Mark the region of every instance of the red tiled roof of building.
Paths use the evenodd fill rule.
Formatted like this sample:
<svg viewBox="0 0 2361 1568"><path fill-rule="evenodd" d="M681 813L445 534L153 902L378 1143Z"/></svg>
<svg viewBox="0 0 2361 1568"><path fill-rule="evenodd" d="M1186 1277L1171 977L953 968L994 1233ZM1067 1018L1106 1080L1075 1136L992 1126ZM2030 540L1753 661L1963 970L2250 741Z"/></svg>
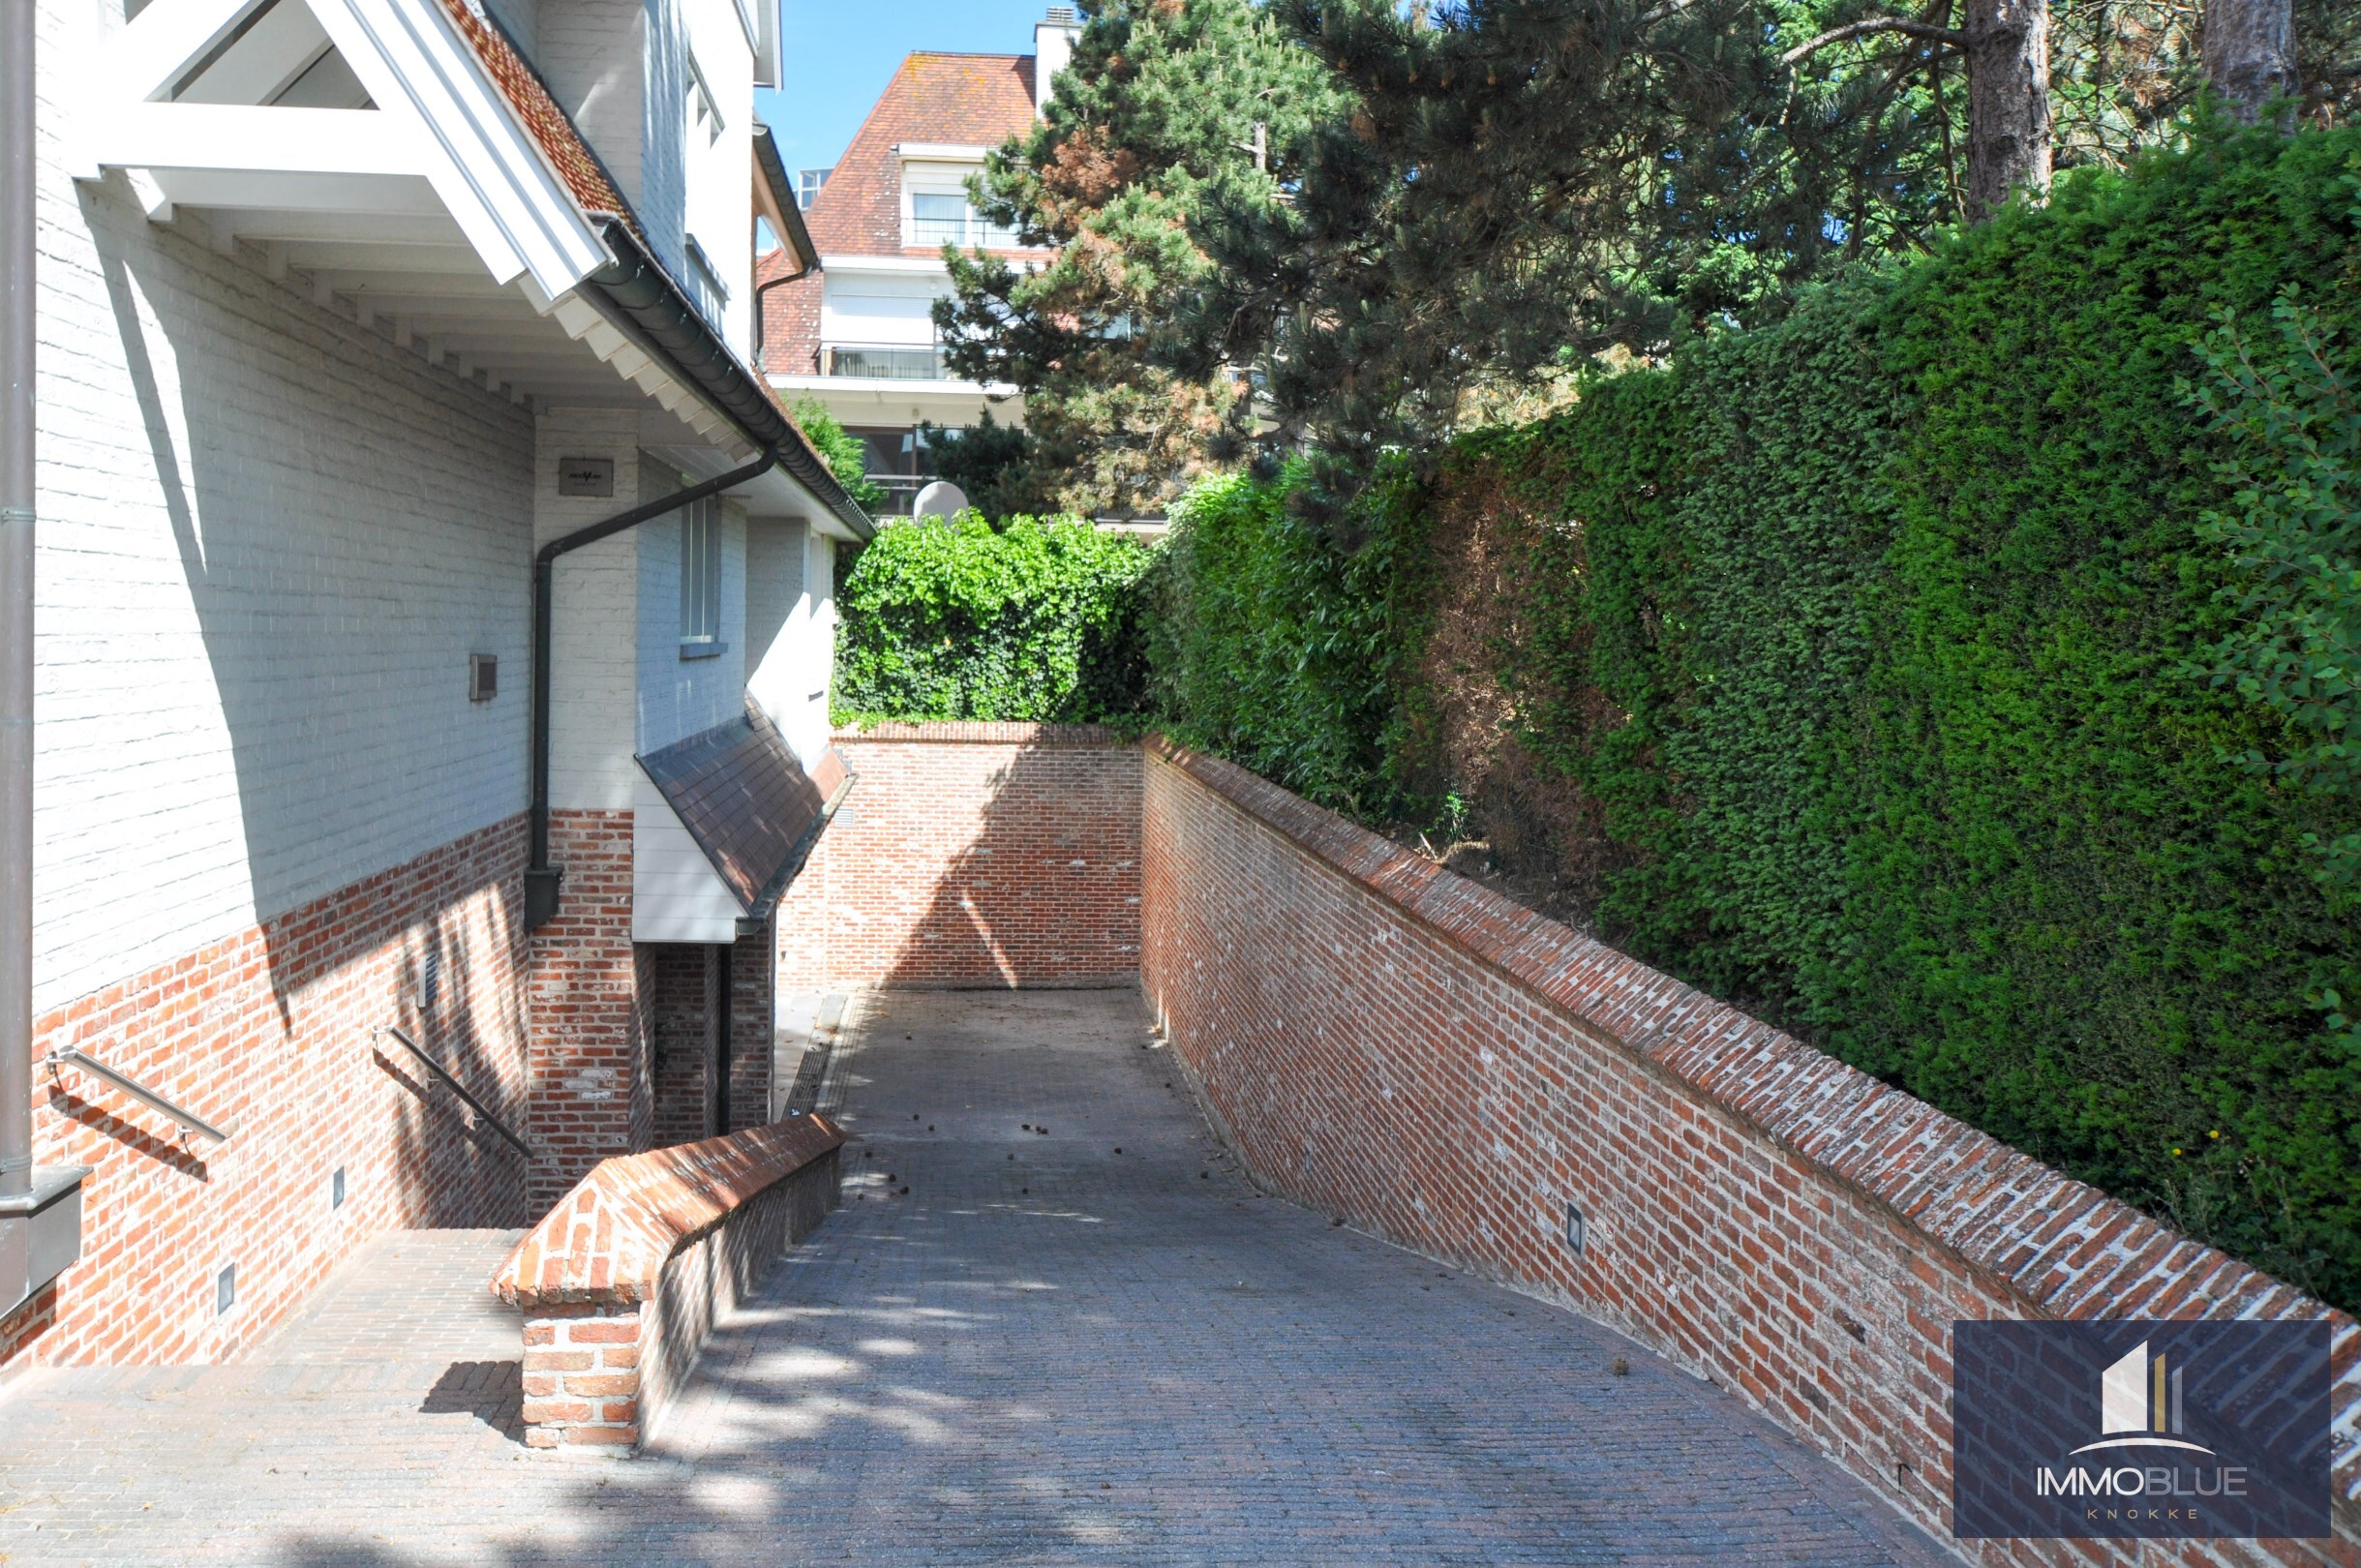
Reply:
<svg viewBox="0 0 2361 1568"><path fill-rule="evenodd" d="M794 255L783 247L758 256L756 271L757 299L763 313L760 370L767 375L816 375L824 276L816 271L798 279L787 279L795 264Z"/></svg>
<svg viewBox="0 0 2361 1568"><path fill-rule="evenodd" d="M626 202L572 122L534 71L497 27L462 0L440 0L446 14L548 160L577 203L587 211L616 215L639 229Z"/></svg>
<svg viewBox="0 0 2361 1568"><path fill-rule="evenodd" d="M1035 56L915 52L906 57L805 215L814 242L823 255L937 255L940 248L903 246L897 145L904 142L995 146L1033 124Z"/></svg>

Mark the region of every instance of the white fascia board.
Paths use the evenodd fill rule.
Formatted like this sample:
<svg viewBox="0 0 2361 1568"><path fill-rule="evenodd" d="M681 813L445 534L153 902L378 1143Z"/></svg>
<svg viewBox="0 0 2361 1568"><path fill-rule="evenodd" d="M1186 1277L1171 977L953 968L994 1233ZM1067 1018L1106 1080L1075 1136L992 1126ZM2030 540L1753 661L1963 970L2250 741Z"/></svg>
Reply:
<svg viewBox="0 0 2361 1568"><path fill-rule="evenodd" d="M419 127L406 116L365 110L265 107L204 104L141 102L121 106L91 126L89 144L95 161L104 166L153 170L198 169L259 173L368 176L429 176L432 151Z"/></svg>
<svg viewBox="0 0 2361 1568"><path fill-rule="evenodd" d="M503 284L528 274L544 297L556 297L611 258L594 227L436 0L310 0L322 25L382 112L407 112L418 122L435 152L427 177L495 281Z"/></svg>
<svg viewBox="0 0 2361 1568"><path fill-rule="evenodd" d="M846 255L822 255L821 270L826 273L888 275L931 275L948 282L949 271L939 256L903 256Z"/></svg>
<svg viewBox="0 0 2361 1568"><path fill-rule="evenodd" d="M981 163L992 149L988 145L918 142L898 142L894 148L895 155L905 162Z"/></svg>
<svg viewBox="0 0 2361 1568"><path fill-rule="evenodd" d="M737 454L740 462L752 453L733 421L707 403L700 392L675 378L665 362L640 347L633 335L578 293L568 291L554 298L541 297L528 285L525 295L540 313L556 320L568 336L590 349L601 362L675 416L710 445Z"/></svg>

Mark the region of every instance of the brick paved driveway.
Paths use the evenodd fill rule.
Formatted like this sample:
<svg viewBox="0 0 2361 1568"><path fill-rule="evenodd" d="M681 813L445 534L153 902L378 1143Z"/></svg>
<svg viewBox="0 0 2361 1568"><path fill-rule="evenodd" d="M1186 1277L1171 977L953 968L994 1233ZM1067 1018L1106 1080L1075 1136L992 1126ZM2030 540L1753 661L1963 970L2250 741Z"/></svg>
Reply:
<svg viewBox="0 0 2361 1568"><path fill-rule="evenodd" d="M1598 1328L1258 1196L1224 1163L1127 993L898 993L870 999L850 1022L828 1090L855 1135L845 1209L779 1269L765 1299L716 1337L699 1379L637 1462L568 1464L516 1445L514 1346L499 1314L469 1297L504 1243L496 1232L415 1233L388 1239L245 1367L41 1373L0 1397L0 1562L537 1563L562 1562L1458 1564L1929 1563L1949 1560L1860 1487L1724 1397ZM385 1311L423 1297L440 1309L391 1321Z"/></svg>

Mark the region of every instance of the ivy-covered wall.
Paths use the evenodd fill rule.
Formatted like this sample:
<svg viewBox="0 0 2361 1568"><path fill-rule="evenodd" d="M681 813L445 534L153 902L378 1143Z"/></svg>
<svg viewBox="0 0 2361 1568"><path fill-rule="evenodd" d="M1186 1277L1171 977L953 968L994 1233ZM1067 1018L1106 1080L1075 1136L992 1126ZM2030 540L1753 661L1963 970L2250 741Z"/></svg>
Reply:
<svg viewBox="0 0 2361 1568"><path fill-rule="evenodd" d="M2080 177L1902 269L1865 270L1810 296L1779 326L1688 345L1671 366L1603 380L1565 415L1462 442L1430 484L1378 487L1358 555L1342 557L1287 516L1281 487L1219 481L1184 508L1151 641L1160 705L1189 739L1369 821L1436 824L1466 810L1511 874L1541 874L1555 911L2033 1153L2348 1309L2361 1304L2361 1040L2341 999L2361 994L2361 896L2321 848L2361 828L2361 801L2289 767L2301 727L2225 653L2284 581L2223 524L2295 464L2333 478L2334 454L2268 453L2239 452L2235 422L2204 407L2273 386L2273 302L2291 287L2328 362L2279 367L2286 399L2349 395L2351 344L2318 335L2361 323L2361 132L2215 136L2121 176ZM2361 528L2307 479L2316 600L2361 566ZM2279 693L2335 716L2333 634ZM2244 395L2208 367L2244 348L2263 363Z"/></svg>
<svg viewBox="0 0 2361 1568"><path fill-rule="evenodd" d="M971 511L952 520L897 523L885 528L857 556L836 594L840 619L832 701L837 723L867 719L1076 722L1114 719L1138 712L1145 675L1137 618L1156 552L1132 536L1100 531L1081 520L1015 517L996 527Z"/></svg>

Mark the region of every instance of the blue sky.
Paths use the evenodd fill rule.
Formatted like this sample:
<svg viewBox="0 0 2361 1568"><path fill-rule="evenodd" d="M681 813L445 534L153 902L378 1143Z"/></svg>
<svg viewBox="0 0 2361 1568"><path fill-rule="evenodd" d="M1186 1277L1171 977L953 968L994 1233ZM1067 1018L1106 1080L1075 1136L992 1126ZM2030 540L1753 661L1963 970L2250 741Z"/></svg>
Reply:
<svg viewBox="0 0 2361 1568"><path fill-rule="evenodd" d="M916 49L997 53L1031 53L1033 24L1046 13L1045 0L781 0L785 89L757 92L757 112L772 129L788 169L832 166L906 54Z"/></svg>

